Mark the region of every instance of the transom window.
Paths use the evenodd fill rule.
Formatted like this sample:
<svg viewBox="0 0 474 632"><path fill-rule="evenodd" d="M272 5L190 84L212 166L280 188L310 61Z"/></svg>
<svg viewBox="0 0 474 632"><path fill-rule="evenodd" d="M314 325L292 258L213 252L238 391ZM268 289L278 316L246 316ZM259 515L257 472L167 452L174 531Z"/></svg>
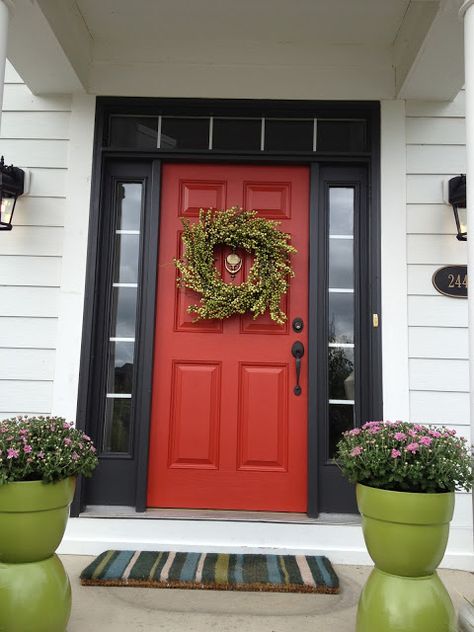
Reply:
<svg viewBox="0 0 474 632"><path fill-rule="evenodd" d="M333 153L349 153L366 152L368 144L367 133L367 121L362 119L313 118L232 117L218 116L195 117L152 115L143 116L111 115L107 143L110 148L154 149L160 151L172 152L187 151L252 152Z"/></svg>

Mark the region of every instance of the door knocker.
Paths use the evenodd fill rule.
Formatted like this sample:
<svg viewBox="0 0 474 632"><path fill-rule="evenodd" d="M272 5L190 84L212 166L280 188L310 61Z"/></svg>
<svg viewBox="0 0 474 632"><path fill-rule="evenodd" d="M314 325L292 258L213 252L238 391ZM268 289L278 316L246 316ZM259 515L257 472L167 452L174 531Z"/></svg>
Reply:
<svg viewBox="0 0 474 632"><path fill-rule="evenodd" d="M239 272L242 266L242 259L237 253L233 252L228 254L225 260L225 267L227 271L231 274L231 278L234 279L236 274Z"/></svg>

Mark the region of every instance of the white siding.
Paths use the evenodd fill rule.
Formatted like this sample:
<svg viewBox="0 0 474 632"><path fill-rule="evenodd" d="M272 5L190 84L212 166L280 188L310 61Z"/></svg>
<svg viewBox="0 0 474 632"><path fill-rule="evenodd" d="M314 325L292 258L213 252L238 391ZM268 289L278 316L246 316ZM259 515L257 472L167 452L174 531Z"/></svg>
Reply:
<svg viewBox="0 0 474 632"><path fill-rule="evenodd" d="M445 424L456 429L459 435L471 439L468 389L467 300L443 297L433 287L432 276L441 265L466 263L466 245L456 240L452 210L443 200L443 180L465 171L465 156L464 95L462 91L452 103L408 102L406 107L407 169L407 264L408 288L410 420L428 423ZM454 526L472 525L472 496L458 493Z"/></svg>
<svg viewBox="0 0 474 632"><path fill-rule="evenodd" d="M67 96L35 97L12 67L7 65L0 144L0 152L8 162L30 170L30 191L17 202L14 231L2 236L0 243L0 418L14 414L51 413L57 336L58 306L63 248L63 239L71 98Z"/></svg>

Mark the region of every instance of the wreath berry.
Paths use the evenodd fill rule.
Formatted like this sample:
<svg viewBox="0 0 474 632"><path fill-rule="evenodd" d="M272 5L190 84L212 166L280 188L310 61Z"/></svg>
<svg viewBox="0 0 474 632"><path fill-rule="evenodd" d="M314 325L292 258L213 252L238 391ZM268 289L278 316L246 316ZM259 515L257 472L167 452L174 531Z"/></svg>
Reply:
<svg viewBox="0 0 474 632"><path fill-rule="evenodd" d="M187 219L182 220L183 228L182 239L185 249L183 258L173 260L179 272L177 281L178 287L186 287L201 294L200 305L194 304L188 307L188 312L196 316L195 320L208 319L224 319L236 314L252 313L254 318L268 311L272 320L282 325L288 317L280 308L281 297L288 291L288 279L294 275L290 262L290 253L296 253L296 249L288 243L291 236L277 229L279 222L258 217L256 211L247 211L234 207L227 210L200 210L198 222L192 223ZM254 261L245 280L240 284L225 283L215 265L214 247L225 244L233 249L242 249L254 255Z"/></svg>

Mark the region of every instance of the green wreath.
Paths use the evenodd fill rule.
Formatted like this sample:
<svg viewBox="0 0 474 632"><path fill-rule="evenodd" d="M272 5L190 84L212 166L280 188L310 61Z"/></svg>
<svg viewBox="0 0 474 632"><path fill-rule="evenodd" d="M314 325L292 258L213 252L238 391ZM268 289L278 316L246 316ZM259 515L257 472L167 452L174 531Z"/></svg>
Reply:
<svg viewBox="0 0 474 632"><path fill-rule="evenodd" d="M294 275L290 262L290 253L296 253L296 249L287 242L291 236L278 230L279 222L258 217L256 211L245 211L235 207L223 211L209 210L205 211L201 209L198 222L192 223L186 219L182 219L183 229L182 240L185 247L184 258L174 261L179 273L177 281L179 287L186 287L201 294L200 305L195 304L188 307L188 312L196 316L195 320L206 319L224 319L236 314L252 313L254 318L268 311L272 320L282 325L288 317L280 308L281 297L288 291L288 279ZM214 247L224 244L234 249L242 249L254 255L254 262L247 275L247 279L240 284L225 283L215 265Z"/></svg>

